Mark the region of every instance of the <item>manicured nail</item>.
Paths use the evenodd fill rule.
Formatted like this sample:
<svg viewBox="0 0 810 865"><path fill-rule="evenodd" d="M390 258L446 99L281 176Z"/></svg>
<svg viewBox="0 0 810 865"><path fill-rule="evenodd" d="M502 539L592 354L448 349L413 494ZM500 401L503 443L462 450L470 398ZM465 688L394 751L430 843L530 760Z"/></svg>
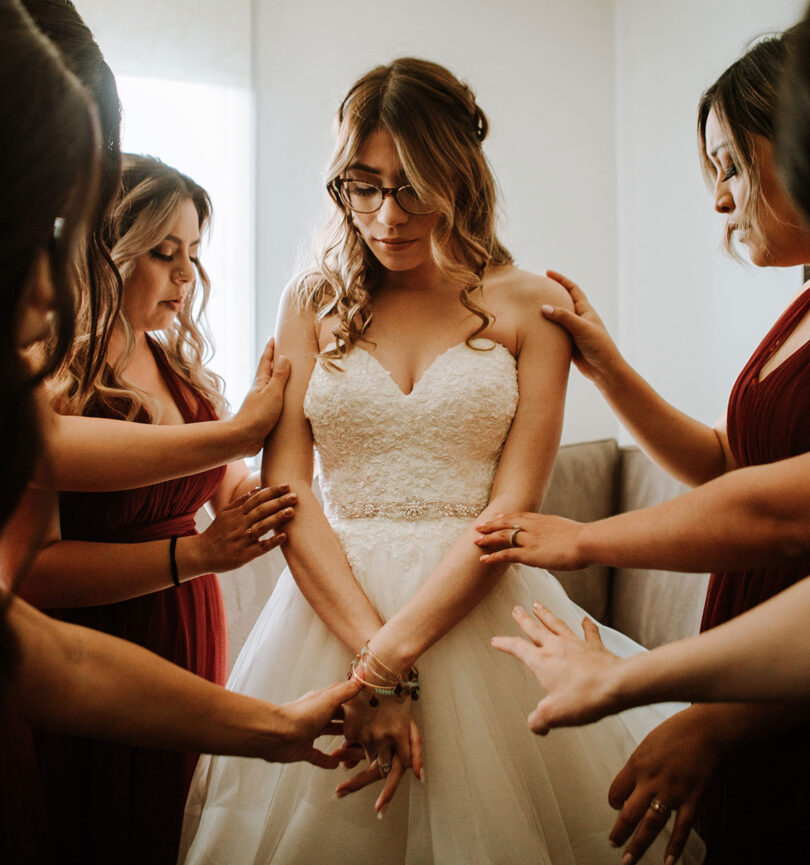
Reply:
<svg viewBox="0 0 810 865"><path fill-rule="evenodd" d="M488 554L484 554L479 557L479 561L482 562L486 562L490 559Z"/></svg>
<svg viewBox="0 0 810 865"><path fill-rule="evenodd" d="M623 855L621 862L621 865L633 865L635 858L631 852L628 852Z"/></svg>
<svg viewBox="0 0 810 865"><path fill-rule="evenodd" d="M513 609L513 615L519 615L523 613L524 611L522 607L518 605L516 605Z"/></svg>
<svg viewBox="0 0 810 865"><path fill-rule="evenodd" d="M554 310L554 307L549 305L542 305L541 307L541 311L546 314L553 314Z"/></svg>
<svg viewBox="0 0 810 865"><path fill-rule="evenodd" d="M344 797L345 793L344 792L340 790L336 790L333 794L333 798L338 799L338 800Z"/></svg>
<svg viewBox="0 0 810 865"><path fill-rule="evenodd" d="M279 488L282 493L290 492L289 491L290 488L288 483L282 483Z"/></svg>
<svg viewBox="0 0 810 865"><path fill-rule="evenodd" d="M377 814L377 818L378 820L382 820L386 812L388 807L388 803L387 803L381 807L378 811Z"/></svg>
<svg viewBox="0 0 810 865"><path fill-rule="evenodd" d="M294 512L293 508L286 508L284 512L285 517L286 516L292 516Z"/></svg>
<svg viewBox="0 0 810 865"><path fill-rule="evenodd" d="M539 602L534 602L532 606L533 606L533 609L539 611L543 610L543 605Z"/></svg>
<svg viewBox="0 0 810 865"><path fill-rule="evenodd" d="M672 854L671 854L666 857L664 865L675 865L676 859L676 857Z"/></svg>
<svg viewBox="0 0 810 865"><path fill-rule="evenodd" d="M420 771L420 773L419 777L420 783L424 784L426 782L425 771L423 767Z"/></svg>

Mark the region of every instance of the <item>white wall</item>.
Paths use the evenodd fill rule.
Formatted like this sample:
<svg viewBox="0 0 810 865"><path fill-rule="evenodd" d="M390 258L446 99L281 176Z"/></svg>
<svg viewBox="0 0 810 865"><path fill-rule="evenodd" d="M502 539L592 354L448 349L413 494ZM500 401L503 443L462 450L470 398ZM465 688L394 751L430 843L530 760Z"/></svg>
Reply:
<svg viewBox="0 0 810 865"><path fill-rule="evenodd" d="M372 66L409 53L443 63L472 86L492 125L485 147L503 190L503 238L523 267L541 272L550 266L572 274L589 286L608 323L616 324L615 140L613 74L613 11L609 0L502 0L496 5L486 0L414 0L407 4L381 6L357 0L308 0L256 0L254 46L258 136L257 327L260 338L273 329L279 292L295 270L296 251L307 251L312 228L322 215L323 181L321 173L329 151L331 122L339 103L353 81ZM611 414L578 377L573 377L564 436L569 441L616 434Z"/></svg>
<svg viewBox="0 0 810 865"><path fill-rule="evenodd" d="M723 219L713 212L712 201L701 176L696 145L696 108L701 93L744 51L747 44L757 34L782 29L798 20L805 0L631 0L616 0L616 58L619 256L619 342L628 357L668 400L709 424L723 414L731 385L748 356L801 283L800 270L742 268L719 251Z"/></svg>

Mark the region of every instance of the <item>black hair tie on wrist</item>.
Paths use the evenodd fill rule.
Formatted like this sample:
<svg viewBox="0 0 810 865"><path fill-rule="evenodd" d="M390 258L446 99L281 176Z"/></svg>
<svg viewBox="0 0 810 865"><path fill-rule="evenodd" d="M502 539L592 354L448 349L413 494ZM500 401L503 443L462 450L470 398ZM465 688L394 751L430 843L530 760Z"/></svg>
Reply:
<svg viewBox="0 0 810 865"><path fill-rule="evenodd" d="M170 565L172 582L178 588L180 585L175 551L178 538L177 536L172 536L170 540L169 552L170 558Z"/></svg>

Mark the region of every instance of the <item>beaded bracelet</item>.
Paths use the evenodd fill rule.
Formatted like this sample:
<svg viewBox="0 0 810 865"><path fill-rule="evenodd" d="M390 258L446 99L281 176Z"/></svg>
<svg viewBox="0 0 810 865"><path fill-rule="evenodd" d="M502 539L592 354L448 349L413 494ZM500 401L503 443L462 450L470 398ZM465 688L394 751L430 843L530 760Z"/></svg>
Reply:
<svg viewBox="0 0 810 865"><path fill-rule="evenodd" d="M368 704L375 708L379 703L377 696L393 696L398 702L402 702L407 694L415 702L419 697L419 676L417 668L413 667L408 671L407 678L401 677L372 653L365 643L360 652L351 662L348 674L349 679L353 678L374 692ZM370 668L369 661L375 662L391 675L387 676ZM365 677L370 674L380 680L372 683ZM362 669L363 676L358 672Z"/></svg>

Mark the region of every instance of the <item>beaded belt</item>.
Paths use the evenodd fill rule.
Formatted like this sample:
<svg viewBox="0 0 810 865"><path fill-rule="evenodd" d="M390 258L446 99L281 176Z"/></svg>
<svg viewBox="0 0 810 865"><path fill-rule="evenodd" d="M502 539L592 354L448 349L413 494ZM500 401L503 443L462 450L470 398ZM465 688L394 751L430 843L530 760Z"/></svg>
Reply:
<svg viewBox="0 0 810 865"><path fill-rule="evenodd" d="M414 499L402 502L380 503L365 503L354 505L346 504L334 506L332 509L338 517L346 519L356 519L379 518L400 519L410 521L448 517L472 519L478 516L485 505L478 506L466 504L458 504L435 501Z"/></svg>

